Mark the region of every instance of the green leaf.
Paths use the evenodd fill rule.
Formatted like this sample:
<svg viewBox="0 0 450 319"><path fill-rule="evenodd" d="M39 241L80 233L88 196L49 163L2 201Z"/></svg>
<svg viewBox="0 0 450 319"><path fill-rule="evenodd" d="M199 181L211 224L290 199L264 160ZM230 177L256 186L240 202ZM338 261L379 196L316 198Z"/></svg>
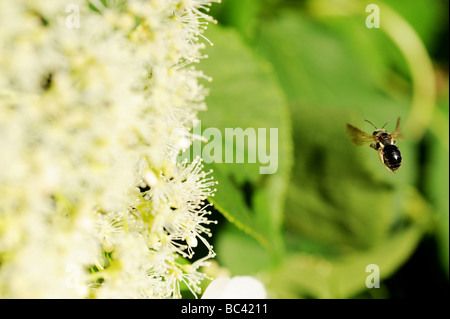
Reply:
<svg viewBox="0 0 450 319"><path fill-rule="evenodd" d="M215 26L208 28L206 36L214 41L214 45L205 50L209 58L202 61L198 67L214 80L207 84L211 92L207 99L208 111L200 114L202 129L217 128L221 133L221 156L210 154L216 161L206 166L212 168L219 183L215 197L211 199L218 210L224 214L227 219L242 230L256 238L265 248L275 254L281 249L282 244L280 231L283 219L284 203L292 160L292 151L289 116L284 96L273 76L273 72L270 66L247 47L236 32ZM245 142L244 163L237 163L237 153L232 163L225 163L225 154L235 149L235 141L226 138L226 128L233 129L240 128L253 130L257 133L256 142L261 134L258 129L266 128L266 145ZM257 153L262 146L267 146L266 153L274 155L270 162L264 163ZM277 159L277 171L273 174L261 174L260 168L274 164ZM256 163L249 163L249 151L255 151L257 155ZM277 129L279 140L270 142L269 137L274 136L270 128ZM207 161L212 158L203 152L203 156Z"/></svg>
<svg viewBox="0 0 450 319"><path fill-rule="evenodd" d="M239 32L244 38L248 38L253 36L258 21L257 20L259 13L261 5L261 1L247 0L226 0L221 3L216 9L218 11L215 15L213 11L213 16L217 18L220 22L228 26L232 26L239 31Z"/></svg>
<svg viewBox="0 0 450 319"><path fill-rule="evenodd" d="M304 108L313 109L322 113L331 108L339 109L357 114L361 113L367 118L380 125L393 116L405 116L407 109L407 97L403 97L403 101L397 101L387 96L385 92L380 91L380 83L382 79L386 80L386 67L380 68L384 61L382 53L385 48L378 47L380 37L375 33L369 33L364 23L358 25L352 20L347 20L323 23L312 19L298 12L282 11L277 19L267 21L261 28L257 42L258 51L271 62L289 101L291 108L291 112L297 112L299 117ZM365 52L367 45L370 49L370 59L360 51ZM351 29L359 27L359 32ZM365 31L365 36L360 34ZM360 43L355 43L357 38Z"/></svg>
<svg viewBox="0 0 450 319"><path fill-rule="evenodd" d="M417 246L423 232L421 228L412 227L397 234L370 250L346 255L340 258L324 258L317 255L302 253L293 254L287 257L284 262L270 277L268 285L269 291L274 294L276 298L347 298L352 297L367 289L366 284L366 279L371 273L366 271L367 266L373 264L378 266L381 280L390 277L398 267L404 263Z"/></svg>
<svg viewBox="0 0 450 319"><path fill-rule="evenodd" d="M329 21L325 24L308 18L298 12L281 12L278 18L267 22L262 26L258 43L259 50L273 64L279 80L289 100L292 117L295 161L287 199L285 216L288 245L294 250L306 248L295 241L306 240L309 246L326 254L340 254L373 247L384 241L397 226L404 224L408 218L403 206L410 198L409 189L417 180L417 148L413 141L407 140L398 143L404 159L402 166L395 174L390 173L380 161L378 154L368 146L358 147L351 144L345 133L345 125L349 122L370 133L374 130L364 119L368 119L380 126L390 118L404 117L407 110L407 95L395 99L379 90L385 86L381 81L386 78L386 71L375 68L382 63L383 57L379 55L375 67L358 51L356 40L346 38L345 28L353 27L354 23L347 23L336 32ZM377 48L377 37L373 37L373 47ZM372 33L367 33L367 28L361 24L370 39ZM429 210L425 210L419 214L427 215ZM391 122L386 128L392 130ZM419 217L428 221L428 217Z"/></svg>
<svg viewBox="0 0 450 319"><path fill-rule="evenodd" d="M437 223L435 233L439 247L439 251L442 261L442 265L447 276L449 276L449 185L449 162L448 139L448 117L440 112L435 112L435 117L432 124L434 133L427 141L428 151L428 161L425 168L427 179L425 183L426 190L437 213ZM448 106L448 97L442 102Z"/></svg>
<svg viewBox="0 0 450 319"><path fill-rule="evenodd" d="M402 15L415 30L430 50L436 45L436 35L443 24L448 22L447 8L442 1L434 0L417 0L413 1L405 0L388 0L390 1L383 1Z"/></svg>
<svg viewBox="0 0 450 319"><path fill-rule="evenodd" d="M270 268L272 264L270 259L271 257L263 247L259 244L257 240L241 231L232 225L227 225L224 230L222 229L216 243L215 248L217 255L217 259L220 265L228 269L233 276L246 275L254 275Z"/></svg>

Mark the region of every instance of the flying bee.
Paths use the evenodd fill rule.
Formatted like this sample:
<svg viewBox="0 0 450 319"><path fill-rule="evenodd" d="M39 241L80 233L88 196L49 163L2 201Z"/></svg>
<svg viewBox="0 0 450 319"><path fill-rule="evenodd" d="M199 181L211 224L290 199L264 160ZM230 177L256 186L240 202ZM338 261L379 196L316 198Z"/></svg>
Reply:
<svg viewBox="0 0 450 319"><path fill-rule="evenodd" d="M353 144L360 146L370 143L370 147L378 151L379 157L382 163L386 166L389 171L394 172L400 168L402 161L402 157L399 149L396 145L396 139L403 139L399 131L400 118L398 118L396 126L392 134L383 129L390 120L385 123L381 129L378 129L372 122L365 120L366 121L376 128L372 135L365 132L347 123L347 132Z"/></svg>

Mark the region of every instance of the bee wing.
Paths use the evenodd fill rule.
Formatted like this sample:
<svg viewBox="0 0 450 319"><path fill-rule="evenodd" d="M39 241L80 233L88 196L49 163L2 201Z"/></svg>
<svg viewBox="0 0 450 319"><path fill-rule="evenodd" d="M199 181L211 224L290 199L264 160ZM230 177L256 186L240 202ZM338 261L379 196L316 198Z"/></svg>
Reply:
<svg viewBox="0 0 450 319"><path fill-rule="evenodd" d="M393 138L400 140L403 140L404 138L402 134L400 132L400 116L397 121L396 127L395 128L392 134L391 134Z"/></svg>
<svg viewBox="0 0 450 319"><path fill-rule="evenodd" d="M349 124L347 124L347 134L350 138L353 144L358 145L358 146L367 144L373 142L374 140L373 136Z"/></svg>

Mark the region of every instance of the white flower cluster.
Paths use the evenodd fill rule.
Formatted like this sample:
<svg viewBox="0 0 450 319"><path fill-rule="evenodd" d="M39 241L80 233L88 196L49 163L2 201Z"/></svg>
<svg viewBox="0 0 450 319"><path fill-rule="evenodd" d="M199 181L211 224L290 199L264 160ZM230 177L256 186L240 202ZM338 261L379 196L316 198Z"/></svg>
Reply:
<svg viewBox="0 0 450 319"><path fill-rule="evenodd" d="M207 90L198 82L204 75L193 66L202 56L200 52L204 45L198 41L207 23L213 21L206 13L210 4L221 0L116 0L66 1L0 0L0 298L131 298L135 297L162 298L180 297L180 285L187 286L194 293L200 293L200 284L205 275L198 270L215 254L204 236L210 236L206 197L213 195L215 182L202 169L201 161L176 163L176 156L192 143L190 130L198 112L206 109L204 101ZM191 263L193 251L199 240L209 249L207 255ZM76 18L79 25L72 25Z"/></svg>

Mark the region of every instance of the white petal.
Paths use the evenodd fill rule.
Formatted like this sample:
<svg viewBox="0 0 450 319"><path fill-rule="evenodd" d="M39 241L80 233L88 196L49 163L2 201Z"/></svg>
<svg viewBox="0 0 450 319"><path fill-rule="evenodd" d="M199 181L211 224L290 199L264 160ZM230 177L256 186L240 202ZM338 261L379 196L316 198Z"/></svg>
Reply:
<svg viewBox="0 0 450 319"><path fill-rule="evenodd" d="M218 278L211 283L206 290L202 298L205 299L265 299L267 295L264 285L258 280L252 277L248 276L238 276L232 278L224 277Z"/></svg>
<svg viewBox="0 0 450 319"><path fill-rule="evenodd" d="M212 281L205 291L202 297L202 299L220 299L223 292L231 280L229 277L221 277Z"/></svg>

